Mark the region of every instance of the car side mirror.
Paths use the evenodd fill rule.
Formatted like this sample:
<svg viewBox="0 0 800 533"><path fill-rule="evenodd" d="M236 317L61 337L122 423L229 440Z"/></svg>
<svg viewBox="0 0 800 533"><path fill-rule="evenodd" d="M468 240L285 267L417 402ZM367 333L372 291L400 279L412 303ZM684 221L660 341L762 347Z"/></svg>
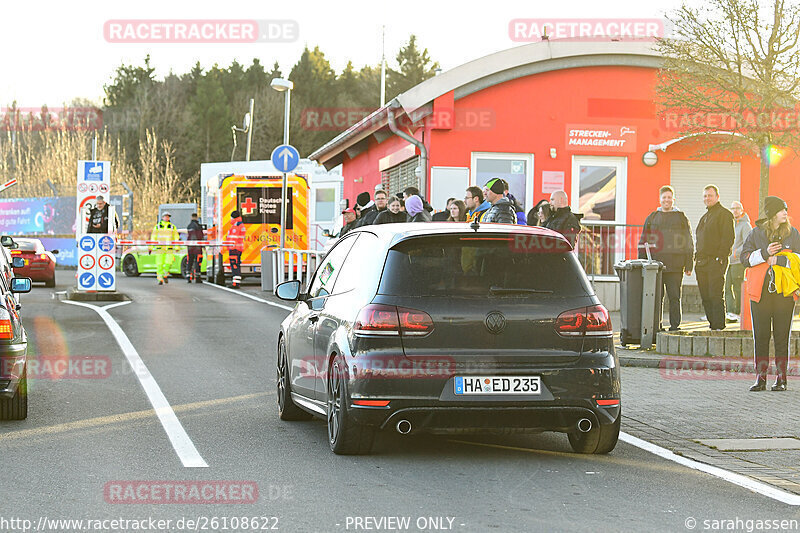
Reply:
<svg viewBox="0 0 800 533"><path fill-rule="evenodd" d="M10 248L15 248L15 241L9 236L5 235L1 237L0 238L0 244L5 247Z"/></svg>
<svg viewBox="0 0 800 533"><path fill-rule="evenodd" d="M280 299L288 301L296 301L301 299L301 295L300 291L301 285L300 281L296 280L292 280L285 282L278 285L275 290L275 295Z"/></svg>
<svg viewBox="0 0 800 533"><path fill-rule="evenodd" d="M21 277L19 278L12 278L11 281L10 288L12 293L27 293L31 291L32 286L32 282L31 278L27 277Z"/></svg>
<svg viewBox="0 0 800 533"><path fill-rule="evenodd" d="M12 268L20 268L24 267L26 263L25 259L21 257L16 256L12 258Z"/></svg>
<svg viewBox="0 0 800 533"><path fill-rule="evenodd" d="M324 229L322 233L322 235L326 237L330 237L332 236L329 230L328 229Z"/></svg>
<svg viewBox="0 0 800 533"><path fill-rule="evenodd" d="M50 252L53 254L58 254L59 252L59 250L55 249L57 250L51 250Z"/></svg>

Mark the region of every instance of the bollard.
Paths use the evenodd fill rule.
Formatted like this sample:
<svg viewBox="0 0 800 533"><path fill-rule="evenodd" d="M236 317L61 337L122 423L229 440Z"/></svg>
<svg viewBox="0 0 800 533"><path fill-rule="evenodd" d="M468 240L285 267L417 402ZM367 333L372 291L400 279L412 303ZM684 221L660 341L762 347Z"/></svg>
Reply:
<svg viewBox="0 0 800 533"><path fill-rule="evenodd" d="M743 282L741 289L741 298L740 321L740 329L746 331L752 331L752 325L750 303L750 299L746 291L746 282Z"/></svg>
<svg viewBox="0 0 800 533"><path fill-rule="evenodd" d="M261 291L274 291L273 272L273 250L261 249Z"/></svg>

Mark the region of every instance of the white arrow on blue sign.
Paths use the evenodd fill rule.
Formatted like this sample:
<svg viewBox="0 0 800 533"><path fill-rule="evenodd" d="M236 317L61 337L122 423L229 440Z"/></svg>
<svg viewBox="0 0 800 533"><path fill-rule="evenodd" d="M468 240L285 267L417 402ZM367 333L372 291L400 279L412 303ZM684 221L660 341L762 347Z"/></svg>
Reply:
<svg viewBox="0 0 800 533"><path fill-rule="evenodd" d="M271 154L271 161L278 171L283 172L290 172L297 167L300 160L299 153L295 147L287 144L276 147Z"/></svg>
<svg viewBox="0 0 800 533"><path fill-rule="evenodd" d="M93 250L95 246L95 237L86 235L79 240L79 245L82 250L88 252Z"/></svg>
<svg viewBox="0 0 800 533"><path fill-rule="evenodd" d="M80 287L89 288L93 286L95 282L95 278L93 274L87 272L87 273L82 274L79 278Z"/></svg>
<svg viewBox="0 0 800 533"><path fill-rule="evenodd" d="M101 273L98 278L98 282L101 287L106 288L111 287L114 283L114 279L112 275L108 273Z"/></svg>

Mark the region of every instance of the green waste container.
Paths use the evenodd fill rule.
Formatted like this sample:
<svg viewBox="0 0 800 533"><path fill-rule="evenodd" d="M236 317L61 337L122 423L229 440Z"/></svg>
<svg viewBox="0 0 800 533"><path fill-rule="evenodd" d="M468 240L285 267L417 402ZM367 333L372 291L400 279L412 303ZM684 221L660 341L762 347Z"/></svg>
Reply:
<svg viewBox="0 0 800 533"><path fill-rule="evenodd" d="M655 335L660 329L662 314L662 277L664 265L659 261L644 259L636 259L617 262L614 267L620 280L620 311L621 317L620 342L623 346L629 344L638 344L643 348L650 348L655 342Z"/></svg>

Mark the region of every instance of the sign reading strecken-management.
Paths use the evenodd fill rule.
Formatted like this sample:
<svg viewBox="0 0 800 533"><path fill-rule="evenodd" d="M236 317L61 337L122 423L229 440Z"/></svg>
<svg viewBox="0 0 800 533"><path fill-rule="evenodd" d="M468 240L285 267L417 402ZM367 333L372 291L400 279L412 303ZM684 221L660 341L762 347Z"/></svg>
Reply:
<svg viewBox="0 0 800 533"><path fill-rule="evenodd" d="M110 161L90 161L78 160L77 176L76 214L78 219L75 226L79 257L77 283L78 291L115 291L115 249L116 243L114 234L87 233L88 229L90 212L96 206L97 196L103 196L107 202L110 194ZM113 208L109 207L109 224L113 224L114 216Z"/></svg>

